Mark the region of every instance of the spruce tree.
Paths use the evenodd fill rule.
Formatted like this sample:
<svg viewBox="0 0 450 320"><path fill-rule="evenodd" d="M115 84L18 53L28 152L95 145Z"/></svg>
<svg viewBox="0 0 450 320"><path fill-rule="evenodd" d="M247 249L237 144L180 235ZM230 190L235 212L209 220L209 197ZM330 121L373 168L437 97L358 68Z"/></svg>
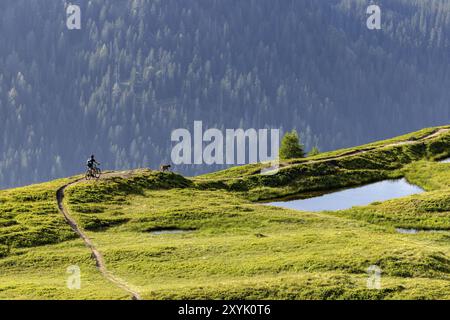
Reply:
<svg viewBox="0 0 450 320"><path fill-rule="evenodd" d="M296 158L300 158L304 157L304 147L301 143L297 132L295 129L290 132L287 132L284 136L281 142L280 152L279 153L280 159L284 160Z"/></svg>

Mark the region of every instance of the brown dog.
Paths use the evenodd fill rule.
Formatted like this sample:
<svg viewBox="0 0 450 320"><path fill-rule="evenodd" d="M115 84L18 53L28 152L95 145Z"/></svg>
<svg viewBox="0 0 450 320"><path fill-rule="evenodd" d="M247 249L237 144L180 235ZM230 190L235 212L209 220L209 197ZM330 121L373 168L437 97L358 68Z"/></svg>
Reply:
<svg viewBox="0 0 450 320"><path fill-rule="evenodd" d="M160 171L162 172L169 171L171 167L171 165L161 165L160 167Z"/></svg>

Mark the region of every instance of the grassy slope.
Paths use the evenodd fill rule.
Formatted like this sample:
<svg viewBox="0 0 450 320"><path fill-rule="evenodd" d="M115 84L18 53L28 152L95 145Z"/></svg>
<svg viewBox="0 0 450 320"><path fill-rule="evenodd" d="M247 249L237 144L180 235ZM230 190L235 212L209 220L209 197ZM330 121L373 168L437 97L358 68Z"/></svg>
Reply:
<svg viewBox="0 0 450 320"><path fill-rule="evenodd" d="M306 160L291 161L277 176L263 177L253 174L259 170L259 165L245 166L188 180L174 174L140 171L131 177L79 184L66 190L66 203L74 217L85 230L103 254L109 270L138 289L144 298L284 298L288 299L435 298L450 299L450 249L447 232L406 235L395 233L395 227L450 230L450 164L440 164L426 160L450 155L450 133L422 144L398 146L320 163L300 164ZM71 179L65 179L50 183L0 192L0 245L3 251L0 261L0 298L127 298L126 294L101 278L81 241L76 238L57 212L54 197L57 188ZM424 187L428 193L334 213L306 213L270 207L251 201L303 191L321 190L405 175L408 180ZM65 286L67 265L80 265L82 273L82 290L67 290ZM382 290L366 289L367 267L378 264L383 270ZM437 129L428 129L407 136L362 147L366 149L412 138L417 139ZM184 234L153 235L150 231L165 228L177 228L191 230ZM349 150L325 154L318 157L334 157Z"/></svg>
<svg viewBox="0 0 450 320"><path fill-rule="evenodd" d="M78 239L64 220L63 216L59 213L55 199L56 189L76 178L70 178L27 187L3 191L0 192L0 299L91 299L126 298L125 294L111 285L101 277L82 241ZM68 275L67 268L72 265L78 265L81 269L82 290L68 290L66 284ZM95 289L100 287L105 288L100 291Z"/></svg>
<svg viewBox="0 0 450 320"><path fill-rule="evenodd" d="M347 149L343 151L336 151L311 158L292 160L287 163L281 163L281 169L277 175L260 175L259 173L263 165L257 164L238 167L194 178L199 187L210 188L214 187L242 193L247 198L253 200L262 200L281 197L301 193L342 188L385 179L398 177L403 175L401 169L413 162L425 159L443 158L449 156L450 132L420 143L404 144L388 147L384 146L400 142L415 141L440 129L441 128L430 128L415 133L357 148ZM361 150L368 151L360 154L356 153L342 158L342 154L350 154Z"/></svg>
<svg viewBox="0 0 450 320"><path fill-rule="evenodd" d="M446 128L450 126L445 126L443 127L427 128L422 130L386 140L378 141L371 143L365 145L321 153L315 156L306 158L283 161L282 160L281 165L301 164L313 160L324 160L341 156L363 150L368 150L379 147L400 142L416 141L435 132L441 128ZM268 165L260 164L252 164L248 165L238 166L228 169L202 175L194 178L197 180L211 180L209 179L220 180L222 179L227 180L249 176L260 172L261 168L266 167Z"/></svg>

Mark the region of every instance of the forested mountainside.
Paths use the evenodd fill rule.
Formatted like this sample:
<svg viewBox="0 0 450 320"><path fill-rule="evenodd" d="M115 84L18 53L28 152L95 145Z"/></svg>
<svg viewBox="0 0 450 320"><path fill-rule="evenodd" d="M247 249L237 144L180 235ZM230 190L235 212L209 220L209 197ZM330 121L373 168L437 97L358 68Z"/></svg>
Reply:
<svg viewBox="0 0 450 320"><path fill-rule="evenodd" d="M382 10L382 30L369 30L366 26L368 0L197 0L109 1L105 0L71 1L82 8L82 30L68 30L66 26L66 2L53 0L1 0L0 6L0 120L2 137L0 141L0 188L25 184L80 172L87 156L94 152L106 169L124 169L138 167L155 167L170 160L171 147L170 132L177 128L192 128L194 120L202 120L205 126L220 128L297 128L308 148L316 143L323 150L360 144L429 126L448 123L450 119L450 2L443 0L378 0ZM176 169L188 175L213 170L218 167L190 166Z"/></svg>

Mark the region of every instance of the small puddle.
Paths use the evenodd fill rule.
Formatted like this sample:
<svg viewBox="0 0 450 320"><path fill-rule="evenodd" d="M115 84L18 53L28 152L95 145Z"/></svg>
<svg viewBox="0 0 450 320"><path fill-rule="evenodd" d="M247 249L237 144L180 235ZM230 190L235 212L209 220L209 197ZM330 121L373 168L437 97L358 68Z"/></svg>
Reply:
<svg viewBox="0 0 450 320"><path fill-rule="evenodd" d="M348 209L354 206L361 206L368 205L374 202L380 202L396 198L399 198L424 192L420 187L409 184L404 178L395 180L387 180L359 187L347 189L305 199L299 199L267 203L270 205L290 209L314 212L327 211L334 211Z"/></svg>
<svg viewBox="0 0 450 320"><path fill-rule="evenodd" d="M396 232L403 234L417 234L419 231L416 229L408 229L400 228L396 228Z"/></svg>
<svg viewBox="0 0 450 320"><path fill-rule="evenodd" d="M450 231L446 230L430 229L423 230L415 229L395 228L396 232L403 234L409 234L428 233L447 233Z"/></svg>
<svg viewBox="0 0 450 320"><path fill-rule="evenodd" d="M445 159L438 162L442 163L450 163L450 158Z"/></svg>
<svg viewBox="0 0 450 320"><path fill-rule="evenodd" d="M185 229L160 229L158 230L152 230L148 231L149 234L153 235L157 235L174 234L184 234L193 232L195 230L189 229L191 230Z"/></svg>

